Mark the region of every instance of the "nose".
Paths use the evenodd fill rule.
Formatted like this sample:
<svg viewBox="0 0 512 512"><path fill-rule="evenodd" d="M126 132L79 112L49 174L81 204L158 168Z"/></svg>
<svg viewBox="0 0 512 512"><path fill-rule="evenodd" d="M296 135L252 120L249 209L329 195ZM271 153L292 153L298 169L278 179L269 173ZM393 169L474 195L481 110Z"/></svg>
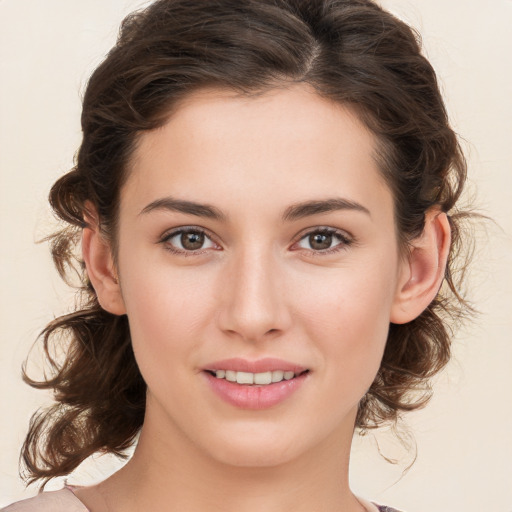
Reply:
<svg viewBox="0 0 512 512"><path fill-rule="evenodd" d="M218 318L220 330L239 337L245 340L255 342L277 337L289 328L291 321L284 285L283 273L274 255L253 250L248 250L243 254L233 258L223 276L221 287L222 306Z"/></svg>

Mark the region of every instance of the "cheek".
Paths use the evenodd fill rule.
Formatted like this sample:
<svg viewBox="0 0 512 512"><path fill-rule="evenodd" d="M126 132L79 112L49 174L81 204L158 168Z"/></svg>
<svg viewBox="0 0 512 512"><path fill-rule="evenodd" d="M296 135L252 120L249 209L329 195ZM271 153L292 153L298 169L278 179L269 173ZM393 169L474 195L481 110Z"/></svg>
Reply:
<svg viewBox="0 0 512 512"><path fill-rule="evenodd" d="M371 384L379 368L388 335L391 306L393 301L395 280L389 277L394 275L391 266L388 273L381 271L386 267L378 266L362 265L360 272L354 267L333 272L331 278L320 287L320 282L312 280L304 289L308 293L294 294L302 297L296 304L297 316L307 334L308 338L314 340L318 356L325 366L327 378L336 381L346 389L357 385L361 389L355 390L356 394L366 391Z"/></svg>
<svg viewBox="0 0 512 512"><path fill-rule="evenodd" d="M215 295L211 288L214 284L206 277L194 273L149 263L141 269L135 260L126 259L124 267L124 274L126 278L122 280L123 294L130 326L133 347L138 364L145 379L160 372L167 375L171 366L179 373L181 366L177 363L189 360L188 355L194 351L202 337L200 333L211 323L214 312L213 302Z"/></svg>

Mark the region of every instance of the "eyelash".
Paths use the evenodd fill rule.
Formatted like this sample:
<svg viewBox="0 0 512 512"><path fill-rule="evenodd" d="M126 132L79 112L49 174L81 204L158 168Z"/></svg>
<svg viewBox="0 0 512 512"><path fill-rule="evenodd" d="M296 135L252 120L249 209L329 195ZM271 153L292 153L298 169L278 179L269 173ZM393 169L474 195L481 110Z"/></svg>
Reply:
<svg viewBox="0 0 512 512"><path fill-rule="evenodd" d="M354 243L354 239L345 232L329 227L316 227L300 235L293 244L293 247L306 238L314 234L318 234L336 237L341 242L332 247L325 249L317 250L301 248L291 249L295 251L306 250L312 255L317 256L322 256L332 254L346 249ZM182 227L171 231L162 236L159 242L164 245L165 249L174 254L185 256L197 256L206 253L210 248L194 250L184 250L175 247L168 242L173 238L186 233L190 233L202 235L216 245L218 245L204 228L189 226L191 227Z"/></svg>
<svg viewBox="0 0 512 512"><path fill-rule="evenodd" d="M213 244L218 245L217 243L213 241L213 237L205 230L201 228L193 226L181 227L166 233L158 242L163 244L165 249L174 254L181 255L187 257L200 255L208 251L210 248L194 250L185 250L177 248L170 244L170 240L175 237L182 234L189 233L203 235L206 239L210 240Z"/></svg>
<svg viewBox="0 0 512 512"><path fill-rule="evenodd" d="M314 234L318 234L332 236L338 239L339 243L330 248L319 250L298 248L293 250L300 250L302 249L308 251L310 255L317 256L324 256L336 253L345 250L354 243L354 238L349 235L345 232L331 227L316 227L304 233L301 233L293 245L296 245L308 237Z"/></svg>

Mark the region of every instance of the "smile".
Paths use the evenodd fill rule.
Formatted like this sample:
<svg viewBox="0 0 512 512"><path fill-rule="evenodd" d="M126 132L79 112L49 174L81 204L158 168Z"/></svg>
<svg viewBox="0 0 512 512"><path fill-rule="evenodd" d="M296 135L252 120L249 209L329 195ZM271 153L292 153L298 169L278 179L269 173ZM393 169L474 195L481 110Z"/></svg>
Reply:
<svg viewBox="0 0 512 512"><path fill-rule="evenodd" d="M266 385L278 383L284 380L290 380L302 374L303 372L296 373L292 371L277 370L258 373L228 370L218 370L210 372L218 379L224 379L231 382L236 382L237 384L250 385Z"/></svg>
<svg viewBox="0 0 512 512"><path fill-rule="evenodd" d="M203 369L202 373L214 394L229 404L238 408L257 410L270 408L288 400L297 393L310 376L310 369L281 359L267 358L256 361L250 361L240 358L235 358L212 363Z"/></svg>

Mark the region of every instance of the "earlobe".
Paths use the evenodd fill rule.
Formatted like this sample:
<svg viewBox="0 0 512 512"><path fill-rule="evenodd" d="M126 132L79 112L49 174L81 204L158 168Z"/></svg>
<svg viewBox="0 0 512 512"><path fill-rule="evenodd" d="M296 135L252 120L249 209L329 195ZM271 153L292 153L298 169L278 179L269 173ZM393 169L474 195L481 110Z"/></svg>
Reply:
<svg viewBox="0 0 512 512"><path fill-rule="evenodd" d="M110 246L101 234L97 215L93 207L90 204L87 209L88 213L84 213L84 219L87 225L83 230L82 237L82 253L88 276L95 290L100 304L102 308L111 313L117 315L124 315L126 312L116 271L113 260Z"/></svg>
<svg viewBox="0 0 512 512"><path fill-rule="evenodd" d="M404 262L404 266L392 308L390 322L398 324L403 324L413 320L421 314L435 298L443 281L451 242L451 230L447 215L437 209L427 211L423 233L414 240L408 257Z"/></svg>

